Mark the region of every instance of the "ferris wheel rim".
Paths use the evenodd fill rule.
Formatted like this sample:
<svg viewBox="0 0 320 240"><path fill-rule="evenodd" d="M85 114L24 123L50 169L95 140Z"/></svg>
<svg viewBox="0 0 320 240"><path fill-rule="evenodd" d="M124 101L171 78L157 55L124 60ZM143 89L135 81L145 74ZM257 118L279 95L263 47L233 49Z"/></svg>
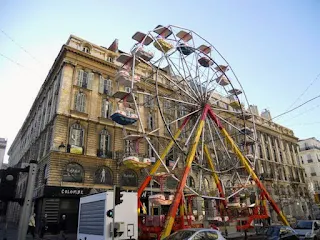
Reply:
<svg viewBox="0 0 320 240"><path fill-rule="evenodd" d="M174 101L183 105L188 105L197 109L188 114L196 118L196 116L200 117L199 113L202 107L201 105L202 101L209 101L211 97L211 93L215 91L214 87L211 92L207 91L209 84L213 83L217 87L219 83L215 83L213 77L219 71L215 71L210 80L209 79L209 74L207 80L205 90L203 90L201 86L198 90L197 84L195 84L197 90L197 94L195 91L188 83L184 77L181 78L186 84L190 91L190 92L186 93L178 84L174 85L179 88L183 92L191 98L194 103L190 102L192 101L187 102L182 99L179 100L164 96L160 96L159 92L158 77L156 77L155 86L156 90L156 94L157 106L159 110L161 117L166 129L174 143L179 148L182 153L184 153L183 149L178 142L174 137L172 132L169 128L169 125L174 123L188 116L188 115L180 117L180 119L176 119L170 122L166 121L163 112L161 105L161 100L167 100ZM163 59L168 60L167 54L171 56L177 52L176 48L172 52L164 53L162 57L158 59L155 63L159 64L157 68L154 64L147 64L153 68L151 69L156 69L156 75L158 76L160 68L159 69L160 64ZM186 30L195 34L202 39L224 59L230 69L233 71L230 65L223 57L215 48L215 47L195 32L191 30L185 28L177 27ZM153 133L160 130L160 128L155 129L150 132L144 132L143 124L141 122L141 127L144 135L146 138ZM213 65L214 63L219 69L220 67L210 55L205 54L209 59L213 61ZM202 145L202 156L200 162L204 161L203 153L203 149L204 139L201 143ZM232 168L224 171L213 171L216 173L221 173L234 170ZM231 82L230 80L230 85L232 89L235 89ZM187 140L187 142L191 140L192 133ZM208 67L208 71L212 70L213 71L212 67ZM235 96L240 104L240 101L237 95ZM243 108L241 110L242 116L244 116ZM196 124L192 129L193 132L196 128ZM241 89L244 95L245 93L241 85ZM174 25L169 25L168 28L174 27ZM228 78L223 71L220 72ZM165 166L162 158L161 164ZM147 140L148 144L152 146L152 144ZM155 43L157 40L155 37L154 39ZM184 62L185 61L186 57L183 57ZM201 76L197 79L200 81ZM181 52L177 54L182 55ZM203 75L205 71L201 73ZM141 119L140 115L138 119ZM150 30L147 35L151 32ZM170 82L170 77L168 79ZM223 120L225 118L220 118ZM236 76L237 81L239 82L237 78ZM201 184L200 189L201 191ZM176 83L172 81L171 82ZM210 106L213 107L213 105Z"/></svg>

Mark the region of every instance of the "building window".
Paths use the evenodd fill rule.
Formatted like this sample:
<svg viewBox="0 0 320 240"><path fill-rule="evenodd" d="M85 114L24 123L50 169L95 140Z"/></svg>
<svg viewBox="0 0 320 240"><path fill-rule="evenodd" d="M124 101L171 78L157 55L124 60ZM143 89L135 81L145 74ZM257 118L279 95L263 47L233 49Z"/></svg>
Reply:
<svg viewBox="0 0 320 240"><path fill-rule="evenodd" d="M136 187L138 184L138 177L137 173L134 170L128 169L123 172L122 171L121 177L121 181L120 179L121 186L123 186Z"/></svg>
<svg viewBox="0 0 320 240"><path fill-rule="evenodd" d="M130 156L130 155L134 155L135 154L134 147L134 142L129 140L125 140L125 155Z"/></svg>
<svg viewBox="0 0 320 240"><path fill-rule="evenodd" d="M111 139L110 135L106 129L103 129L100 134L99 137L99 144L98 155L99 157L108 158L112 158L111 145Z"/></svg>
<svg viewBox="0 0 320 240"><path fill-rule="evenodd" d="M145 95L144 98L144 106L149 108L153 108L154 106L154 100L152 96L150 95Z"/></svg>
<svg viewBox="0 0 320 240"><path fill-rule="evenodd" d="M112 94L112 82L109 78L105 79L101 76L100 77L99 92L103 94L106 94L111 96Z"/></svg>
<svg viewBox="0 0 320 240"><path fill-rule="evenodd" d="M147 144L147 157L150 158L151 162L151 163L155 163L156 159L156 155L151 146L148 142ZM155 146L152 142L154 149L155 147Z"/></svg>
<svg viewBox="0 0 320 240"><path fill-rule="evenodd" d="M163 105L164 113L171 116L174 115L174 111L175 111L173 104L171 104L171 102L167 100L164 100Z"/></svg>
<svg viewBox="0 0 320 240"><path fill-rule="evenodd" d="M82 147L83 145L84 135L84 131L81 125L77 123L75 124L73 124L70 130L69 144L72 146Z"/></svg>
<svg viewBox="0 0 320 240"><path fill-rule="evenodd" d="M90 48L86 46L85 45L82 49L83 52L90 54Z"/></svg>
<svg viewBox="0 0 320 240"><path fill-rule="evenodd" d="M80 91L76 93L75 100L75 110L81 112L85 112L86 104L86 95L82 92Z"/></svg>
<svg viewBox="0 0 320 240"><path fill-rule="evenodd" d="M110 117L112 113L112 102L107 99L102 99L101 117L106 118L110 118Z"/></svg>
<svg viewBox="0 0 320 240"><path fill-rule="evenodd" d="M258 145L259 151L259 155L262 160L263 158L263 153L261 144Z"/></svg>
<svg viewBox="0 0 320 240"><path fill-rule="evenodd" d="M48 153L50 151L52 142L52 127L50 127L48 128L47 137L46 149L45 152Z"/></svg>
<svg viewBox="0 0 320 240"><path fill-rule="evenodd" d="M188 179L188 186L193 189L195 189L195 182L193 177L189 176Z"/></svg>
<svg viewBox="0 0 320 240"><path fill-rule="evenodd" d="M147 116L147 127L149 130L153 130L155 127L155 119L154 119L155 117L153 113L148 113Z"/></svg>
<svg viewBox="0 0 320 240"><path fill-rule="evenodd" d="M93 75L94 77L93 73L84 71L85 70L79 69L78 71L77 86L84 88L91 89L92 89L92 85Z"/></svg>
<svg viewBox="0 0 320 240"><path fill-rule="evenodd" d="M166 157L166 166L170 166L173 167L175 162L174 159L174 148L171 148L170 151Z"/></svg>

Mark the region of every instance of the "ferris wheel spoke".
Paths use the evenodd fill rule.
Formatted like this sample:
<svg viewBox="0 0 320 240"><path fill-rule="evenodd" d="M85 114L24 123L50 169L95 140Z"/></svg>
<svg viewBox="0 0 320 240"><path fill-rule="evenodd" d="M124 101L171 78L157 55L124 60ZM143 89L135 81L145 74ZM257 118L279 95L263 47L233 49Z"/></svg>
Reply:
<svg viewBox="0 0 320 240"><path fill-rule="evenodd" d="M213 127L217 136L218 136L218 140L220 141L219 143L221 144L222 148L223 149L226 156L227 156L226 160L230 163L230 170L234 168L231 167L235 166L235 165L234 161L230 155L231 149L229 151L228 149L224 142L222 137L219 132L219 131L215 125L215 124L211 118L210 120L211 124ZM212 140L215 142L216 142L216 140Z"/></svg>
<svg viewBox="0 0 320 240"><path fill-rule="evenodd" d="M193 135L196 128L199 123L201 116L202 115L199 115L195 124L192 128L192 129L186 141L185 146L187 146L188 145L190 140Z"/></svg>
<svg viewBox="0 0 320 240"><path fill-rule="evenodd" d="M193 78L192 73L186 61L185 55L184 57L182 53L180 53L181 58L183 59L182 64L185 75L185 78L189 78L191 82L192 79L194 79L194 76ZM195 83L194 85L196 86L190 86L190 83L188 83L188 86L193 90L194 88L197 92L198 97L200 98L201 94L201 92L199 90L197 85Z"/></svg>
<svg viewBox="0 0 320 240"><path fill-rule="evenodd" d="M219 161L219 157L216 150L216 145L214 143L213 139L212 130L210 124L209 119L206 119L206 123L208 127L209 135L211 139L212 144L214 152L215 158L217 162L217 166L220 166ZM217 168L218 171L221 171L219 170L221 169Z"/></svg>
<svg viewBox="0 0 320 240"><path fill-rule="evenodd" d="M167 80L171 82L175 87L179 88L179 90L186 94L186 95L192 99L196 102L198 102L198 99L197 99L180 86L179 85L179 84L174 81L169 77L164 76Z"/></svg>
<svg viewBox="0 0 320 240"><path fill-rule="evenodd" d="M174 120L168 123L171 124L172 124L184 119L195 114L201 110L202 109L198 109L194 111L185 115ZM153 130L146 134L149 135L150 135L160 130L162 128L155 128L157 129Z"/></svg>
<svg viewBox="0 0 320 240"><path fill-rule="evenodd" d="M168 100L175 102L180 103L191 106L195 107L199 107L199 104L195 104L190 102L183 101L178 99L175 99L163 96L159 96L160 98Z"/></svg>
<svg viewBox="0 0 320 240"><path fill-rule="evenodd" d="M241 129L234 125L230 122L224 118L218 115L217 116L218 118L229 125L230 126L232 127L238 131L239 135L245 135L245 136L246 137L251 140L254 141L256 141L254 137L252 137L248 134L246 134L246 135L242 133L241 132L242 129Z"/></svg>
<svg viewBox="0 0 320 240"><path fill-rule="evenodd" d="M156 155L157 159L161 161L161 163L167 172L170 173L170 171L167 167L165 163L154 147L150 141L151 140L147 137L145 137L145 139L149 145L152 149L153 151Z"/></svg>
<svg viewBox="0 0 320 240"><path fill-rule="evenodd" d="M182 77L181 81L184 81L185 83L188 87L190 91L194 94L195 98L192 99L196 100L194 99L199 99L200 97L200 95L196 93L192 87L191 85L190 87L190 85L186 79L187 77L188 79L189 74L186 74L185 71L183 75L181 72L170 58L167 58L168 64L173 67L174 67L174 71L175 69L181 78ZM188 94L189 96L191 95L189 94ZM182 65L183 67L183 62Z"/></svg>

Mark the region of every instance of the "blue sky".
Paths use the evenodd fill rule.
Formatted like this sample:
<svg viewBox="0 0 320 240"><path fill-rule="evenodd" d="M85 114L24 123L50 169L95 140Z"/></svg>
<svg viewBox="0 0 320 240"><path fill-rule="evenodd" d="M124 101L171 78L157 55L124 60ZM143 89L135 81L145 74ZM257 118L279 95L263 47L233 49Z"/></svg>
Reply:
<svg viewBox="0 0 320 240"><path fill-rule="evenodd" d="M119 39L120 48L126 51L132 46L131 36L136 30L147 31L159 24L171 24L181 26L195 31L215 46L229 62L236 73L246 92L250 103L258 105L260 111L267 107L273 116L280 114L288 109L320 72L320 1L313 0L300 1L296 0L268 1L261 0L225 1L141 1L80 1L29 1L1 0L0 15L0 29L10 36L29 53L32 57L14 43L0 31L0 100L1 104L0 137L7 137L10 145L21 126L33 102L42 83L61 47L67 40L71 33L99 45L108 46L115 38ZM320 97L295 111L276 120L275 121L294 130L296 136L300 138L316 137L320 140ZM320 77L319 77L293 107L320 94ZM15 61L18 65L5 58L1 54Z"/></svg>

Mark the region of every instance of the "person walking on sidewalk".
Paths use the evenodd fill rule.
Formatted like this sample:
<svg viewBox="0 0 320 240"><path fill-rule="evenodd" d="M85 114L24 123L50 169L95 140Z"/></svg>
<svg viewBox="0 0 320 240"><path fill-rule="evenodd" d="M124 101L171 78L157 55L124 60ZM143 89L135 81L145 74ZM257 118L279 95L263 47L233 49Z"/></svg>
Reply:
<svg viewBox="0 0 320 240"><path fill-rule="evenodd" d="M43 218L41 219L39 235L40 239L43 239L45 233L47 229L47 214L44 214Z"/></svg>
<svg viewBox="0 0 320 240"><path fill-rule="evenodd" d="M30 217L28 228L27 234L30 233L31 233L31 235L33 236L33 240L35 237L35 225L36 227L35 222L35 215L37 214L33 213Z"/></svg>
<svg viewBox="0 0 320 240"><path fill-rule="evenodd" d="M65 234L66 234L66 216L67 215L63 214L60 220L59 226L60 228L60 237L64 240L68 239L67 238Z"/></svg>

